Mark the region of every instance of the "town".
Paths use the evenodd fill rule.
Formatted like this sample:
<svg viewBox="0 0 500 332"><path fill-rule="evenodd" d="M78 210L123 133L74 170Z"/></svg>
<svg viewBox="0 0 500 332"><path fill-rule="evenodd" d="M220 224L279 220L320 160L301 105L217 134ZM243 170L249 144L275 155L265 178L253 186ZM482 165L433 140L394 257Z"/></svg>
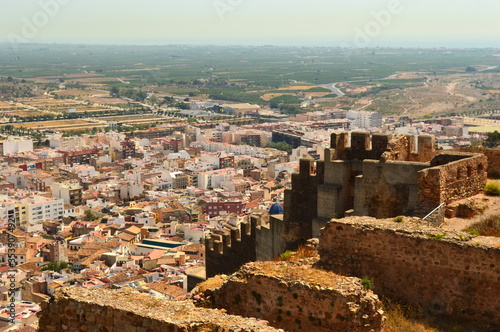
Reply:
<svg viewBox="0 0 500 332"><path fill-rule="evenodd" d="M202 86L228 85L213 74L210 80L199 79L188 83L171 83L169 93L161 84L131 87L127 77L119 78L119 87L102 84L107 78L99 71L76 74L48 75L27 79L8 76L0 79L0 156L0 243L1 296L4 308L0 313L0 328L38 326L37 312L58 290L70 285L87 290L101 289L132 289L161 299L185 300L200 282L221 273L232 274L244 264L256 260L271 260L321 235L319 231L332 219L354 216L369 216L378 218L419 217L438 227L445 223L445 215L434 216L442 205L483 194L486 182L496 184L500 171L498 160L479 149L494 148L500 143L500 114L497 109L460 113L445 109L403 105L404 113L379 111L372 106L388 98L383 93L401 93L399 89L379 89L384 85L356 86L346 81L331 88L324 84L294 81L277 88L263 89L257 103L224 98L223 93L200 94ZM474 80L464 72L443 75L444 84L427 73L400 73L390 79L392 84L399 79L409 97L426 99L425 88L443 89L443 98L475 104L482 97L492 105L498 101L499 82L489 67L474 68ZM435 198L428 189L436 179L430 175L422 181L419 174L449 163L458 177L471 180L461 185L460 193L451 193ZM394 177L376 175L375 166ZM234 242L253 243L253 251ZM389 167L399 162L403 165L395 171Z"/></svg>

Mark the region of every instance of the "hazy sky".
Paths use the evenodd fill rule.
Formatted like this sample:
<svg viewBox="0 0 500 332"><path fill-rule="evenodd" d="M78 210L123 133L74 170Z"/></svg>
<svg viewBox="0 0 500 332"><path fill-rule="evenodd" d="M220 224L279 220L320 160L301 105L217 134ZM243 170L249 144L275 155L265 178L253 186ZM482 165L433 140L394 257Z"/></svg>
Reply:
<svg viewBox="0 0 500 332"><path fill-rule="evenodd" d="M3 0L0 15L0 41L99 43L128 44L188 44L291 45L346 46L463 47L500 47L500 1L496 0L318 0L18 0Z"/></svg>

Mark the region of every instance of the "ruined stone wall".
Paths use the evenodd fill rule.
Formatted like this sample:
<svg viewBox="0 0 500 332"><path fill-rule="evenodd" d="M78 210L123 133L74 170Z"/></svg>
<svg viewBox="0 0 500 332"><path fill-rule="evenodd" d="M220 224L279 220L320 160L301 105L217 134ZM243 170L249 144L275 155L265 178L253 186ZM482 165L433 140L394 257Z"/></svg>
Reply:
<svg viewBox="0 0 500 332"><path fill-rule="evenodd" d="M480 149L466 148L461 148L459 149L454 149L454 151L464 152L469 153L479 153L483 154L487 157L488 161L488 165L487 170L489 176L496 177L500 177L500 149L488 149L484 148Z"/></svg>
<svg viewBox="0 0 500 332"><path fill-rule="evenodd" d="M49 303L44 303L40 315L39 331L50 332L68 331L73 332L85 331L94 332L102 331L115 332L204 332L211 331L237 332L283 331L265 325L255 320L224 314L217 310L197 308L189 301L171 301L163 299L158 299L129 289L121 290L98 289L94 290L72 287L66 287L58 290L54 300Z"/></svg>
<svg viewBox="0 0 500 332"><path fill-rule="evenodd" d="M414 135L399 135L376 134L371 135L366 132L351 132L349 137L349 133L345 132L331 134L331 143L330 148L336 151L332 155L332 159L351 160L356 160L373 159L378 160L382 158L385 160L402 161L428 162L435 156L435 140L434 136L424 135L419 136L416 143ZM350 140L350 146L347 145Z"/></svg>
<svg viewBox="0 0 500 332"><path fill-rule="evenodd" d="M442 229L419 225L407 221L400 223L366 217L352 217L339 220L332 220L324 229L320 238L319 250L321 267L339 274L361 277L367 276L374 281L374 291L378 294L423 307L427 311L470 320L483 321L499 328L500 306L500 297L495 295L500 288L500 239L496 238L475 237L465 233L446 231Z"/></svg>
<svg viewBox="0 0 500 332"><path fill-rule="evenodd" d="M230 234L224 234L222 235L211 233L205 240L206 275L208 279L218 274L229 274L234 272L242 265L248 262L257 260L256 251L256 220L252 222L239 224L239 228L235 227L230 230Z"/></svg>
<svg viewBox="0 0 500 332"><path fill-rule="evenodd" d="M355 215L368 215L380 218L394 217L400 215L412 215L417 208L419 187L417 176L418 171L429 167L429 163L391 161L381 162L374 160L366 160L363 162L362 175L356 179L356 185L354 205L354 211Z"/></svg>
<svg viewBox="0 0 500 332"><path fill-rule="evenodd" d="M229 235L221 235L212 233L206 238L205 243L206 271L208 277L212 277L219 274L230 274L234 272L244 264L252 261L263 260L271 260L278 256L286 250L287 244L283 236L284 232L284 228L283 215L275 215L269 217L269 222L260 219L256 216L252 216L249 223L242 223L237 227L232 228Z"/></svg>
<svg viewBox="0 0 500 332"><path fill-rule="evenodd" d="M313 160L309 158L300 160L300 164L299 173L292 174L292 190L289 189L285 190L284 209L285 210L283 236L287 248L296 248L299 244L304 243L309 239L313 237L311 225L311 221L317 216L317 186L323 182L323 164L319 163L316 168Z"/></svg>
<svg viewBox="0 0 500 332"><path fill-rule="evenodd" d="M418 202L419 210L416 215L423 217L443 202L448 203L475 195L481 192L486 183L487 177L486 169L487 167L487 157L481 154L456 154L438 155L431 163L437 166L422 170L418 172L419 194Z"/></svg>
<svg viewBox="0 0 500 332"><path fill-rule="evenodd" d="M315 269L308 265L302 265L298 262L260 262L246 264L236 273L224 279L220 278L220 283L216 284L212 281L207 282L211 287L207 287L202 284L193 293L200 303L215 308L224 308L228 313L267 320L270 325L288 331L313 331L317 332L340 331L380 331L383 325L384 319L381 303L373 292L365 290L358 278L343 277L330 272Z"/></svg>

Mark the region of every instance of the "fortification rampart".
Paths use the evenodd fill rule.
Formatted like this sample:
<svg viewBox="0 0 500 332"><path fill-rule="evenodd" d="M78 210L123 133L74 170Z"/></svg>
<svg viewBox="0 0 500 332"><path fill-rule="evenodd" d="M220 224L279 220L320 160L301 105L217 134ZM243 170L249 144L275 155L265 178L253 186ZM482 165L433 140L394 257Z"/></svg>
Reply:
<svg viewBox="0 0 500 332"><path fill-rule="evenodd" d="M487 174L486 169L488 164L486 156L481 154L451 153L436 156L431 162L431 166L437 165L418 172L418 181L419 187L418 204L419 210L416 215L423 216L442 203L448 204L454 201L472 196L481 192L487 180Z"/></svg>
<svg viewBox="0 0 500 332"><path fill-rule="evenodd" d="M259 332L264 331L284 331L264 325L255 320L224 314L217 310L198 308L190 301L171 301L163 299L158 299L145 294L129 290L87 289L72 287L66 287L59 290L51 302L43 304L40 316L40 331L51 332L69 331L74 332L80 331L137 332L152 332L156 331L169 332L195 332L218 331L230 332L251 331Z"/></svg>
<svg viewBox="0 0 500 332"><path fill-rule="evenodd" d="M333 150L330 154L330 160L356 160L373 159L378 160L382 158L389 160L427 162L431 160L435 154L435 140L434 136L424 135L418 136L417 141L414 135L399 135L377 134L370 135L370 133L364 132L351 132L349 137L349 132L343 132L339 133L332 133L330 149Z"/></svg>
<svg viewBox="0 0 500 332"><path fill-rule="evenodd" d="M338 220L333 220L322 230L319 249L321 267L339 274L361 277L368 276L374 280L374 291L379 294L420 306L435 314L442 314L469 320L486 322L499 329L500 305L500 297L495 295L500 286L500 239L494 238L475 237L466 233L446 231L442 229L407 222L397 223L390 220L382 220L366 217L352 217Z"/></svg>
<svg viewBox="0 0 500 332"><path fill-rule="evenodd" d="M384 319L381 303L376 295L370 291L366 291L358 278L343 277L330 272L315 269L308 265L302 265L297 262L257 262L244 265L238 272L224 279L219 277L219 284L210 279L208 287L203 284L193 291L201 304L216 308L225 308L229 314L234 314L250 317L255 317L269 321L269 325L289 331L313 331L317 332L338 331L380 331L383 325Z"/></svg>
<svg viewBox="0 0 500 332"><path fill-rule="evenodd" d="M256 216L252 216L249 222L243 222L237 227L232 227L229 232L220 234L212 233L205 240L206 256L206 272L208 278L219 274L229 274L234 272L242 265L248 262L260 260L268 260L276 257L285 250L285 239L282 237L284 224L282 215L274 215L269 218L269 222L266 222Z"/></svg>
<svg viewBox="0 0 500 332"><path fill-rule="evenodd" d="M479 153L483 154L487 157L488 161L488 165L487 170L489 176L496 177L500 177L500 149L490 149L482 148L478 149L470 148L461 148L459 149L454 149L454 151L464 152L469 153Z"/></svg>

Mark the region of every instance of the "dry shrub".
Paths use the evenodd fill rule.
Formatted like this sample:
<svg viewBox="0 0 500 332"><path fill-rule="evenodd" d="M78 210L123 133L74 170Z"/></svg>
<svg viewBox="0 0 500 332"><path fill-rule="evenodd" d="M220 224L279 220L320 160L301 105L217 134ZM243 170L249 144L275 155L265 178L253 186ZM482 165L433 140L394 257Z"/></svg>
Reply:
<svg viewBox="0 0 500 332"><path fill-rule="evenodd" d="M385 313L387 320L383 332L437 332L437 330L429 325L422 317L420 310L418 310L404 306L400 304L386 299L384 302Z"/></svg>
<svg viewBox="0 0 500 332"><path fill-rule="evenodd" d="M483 218L478 222L472 225L468 228L465 231L475 235L500 237L500 215L492 215L487 217Z"/></svg>

